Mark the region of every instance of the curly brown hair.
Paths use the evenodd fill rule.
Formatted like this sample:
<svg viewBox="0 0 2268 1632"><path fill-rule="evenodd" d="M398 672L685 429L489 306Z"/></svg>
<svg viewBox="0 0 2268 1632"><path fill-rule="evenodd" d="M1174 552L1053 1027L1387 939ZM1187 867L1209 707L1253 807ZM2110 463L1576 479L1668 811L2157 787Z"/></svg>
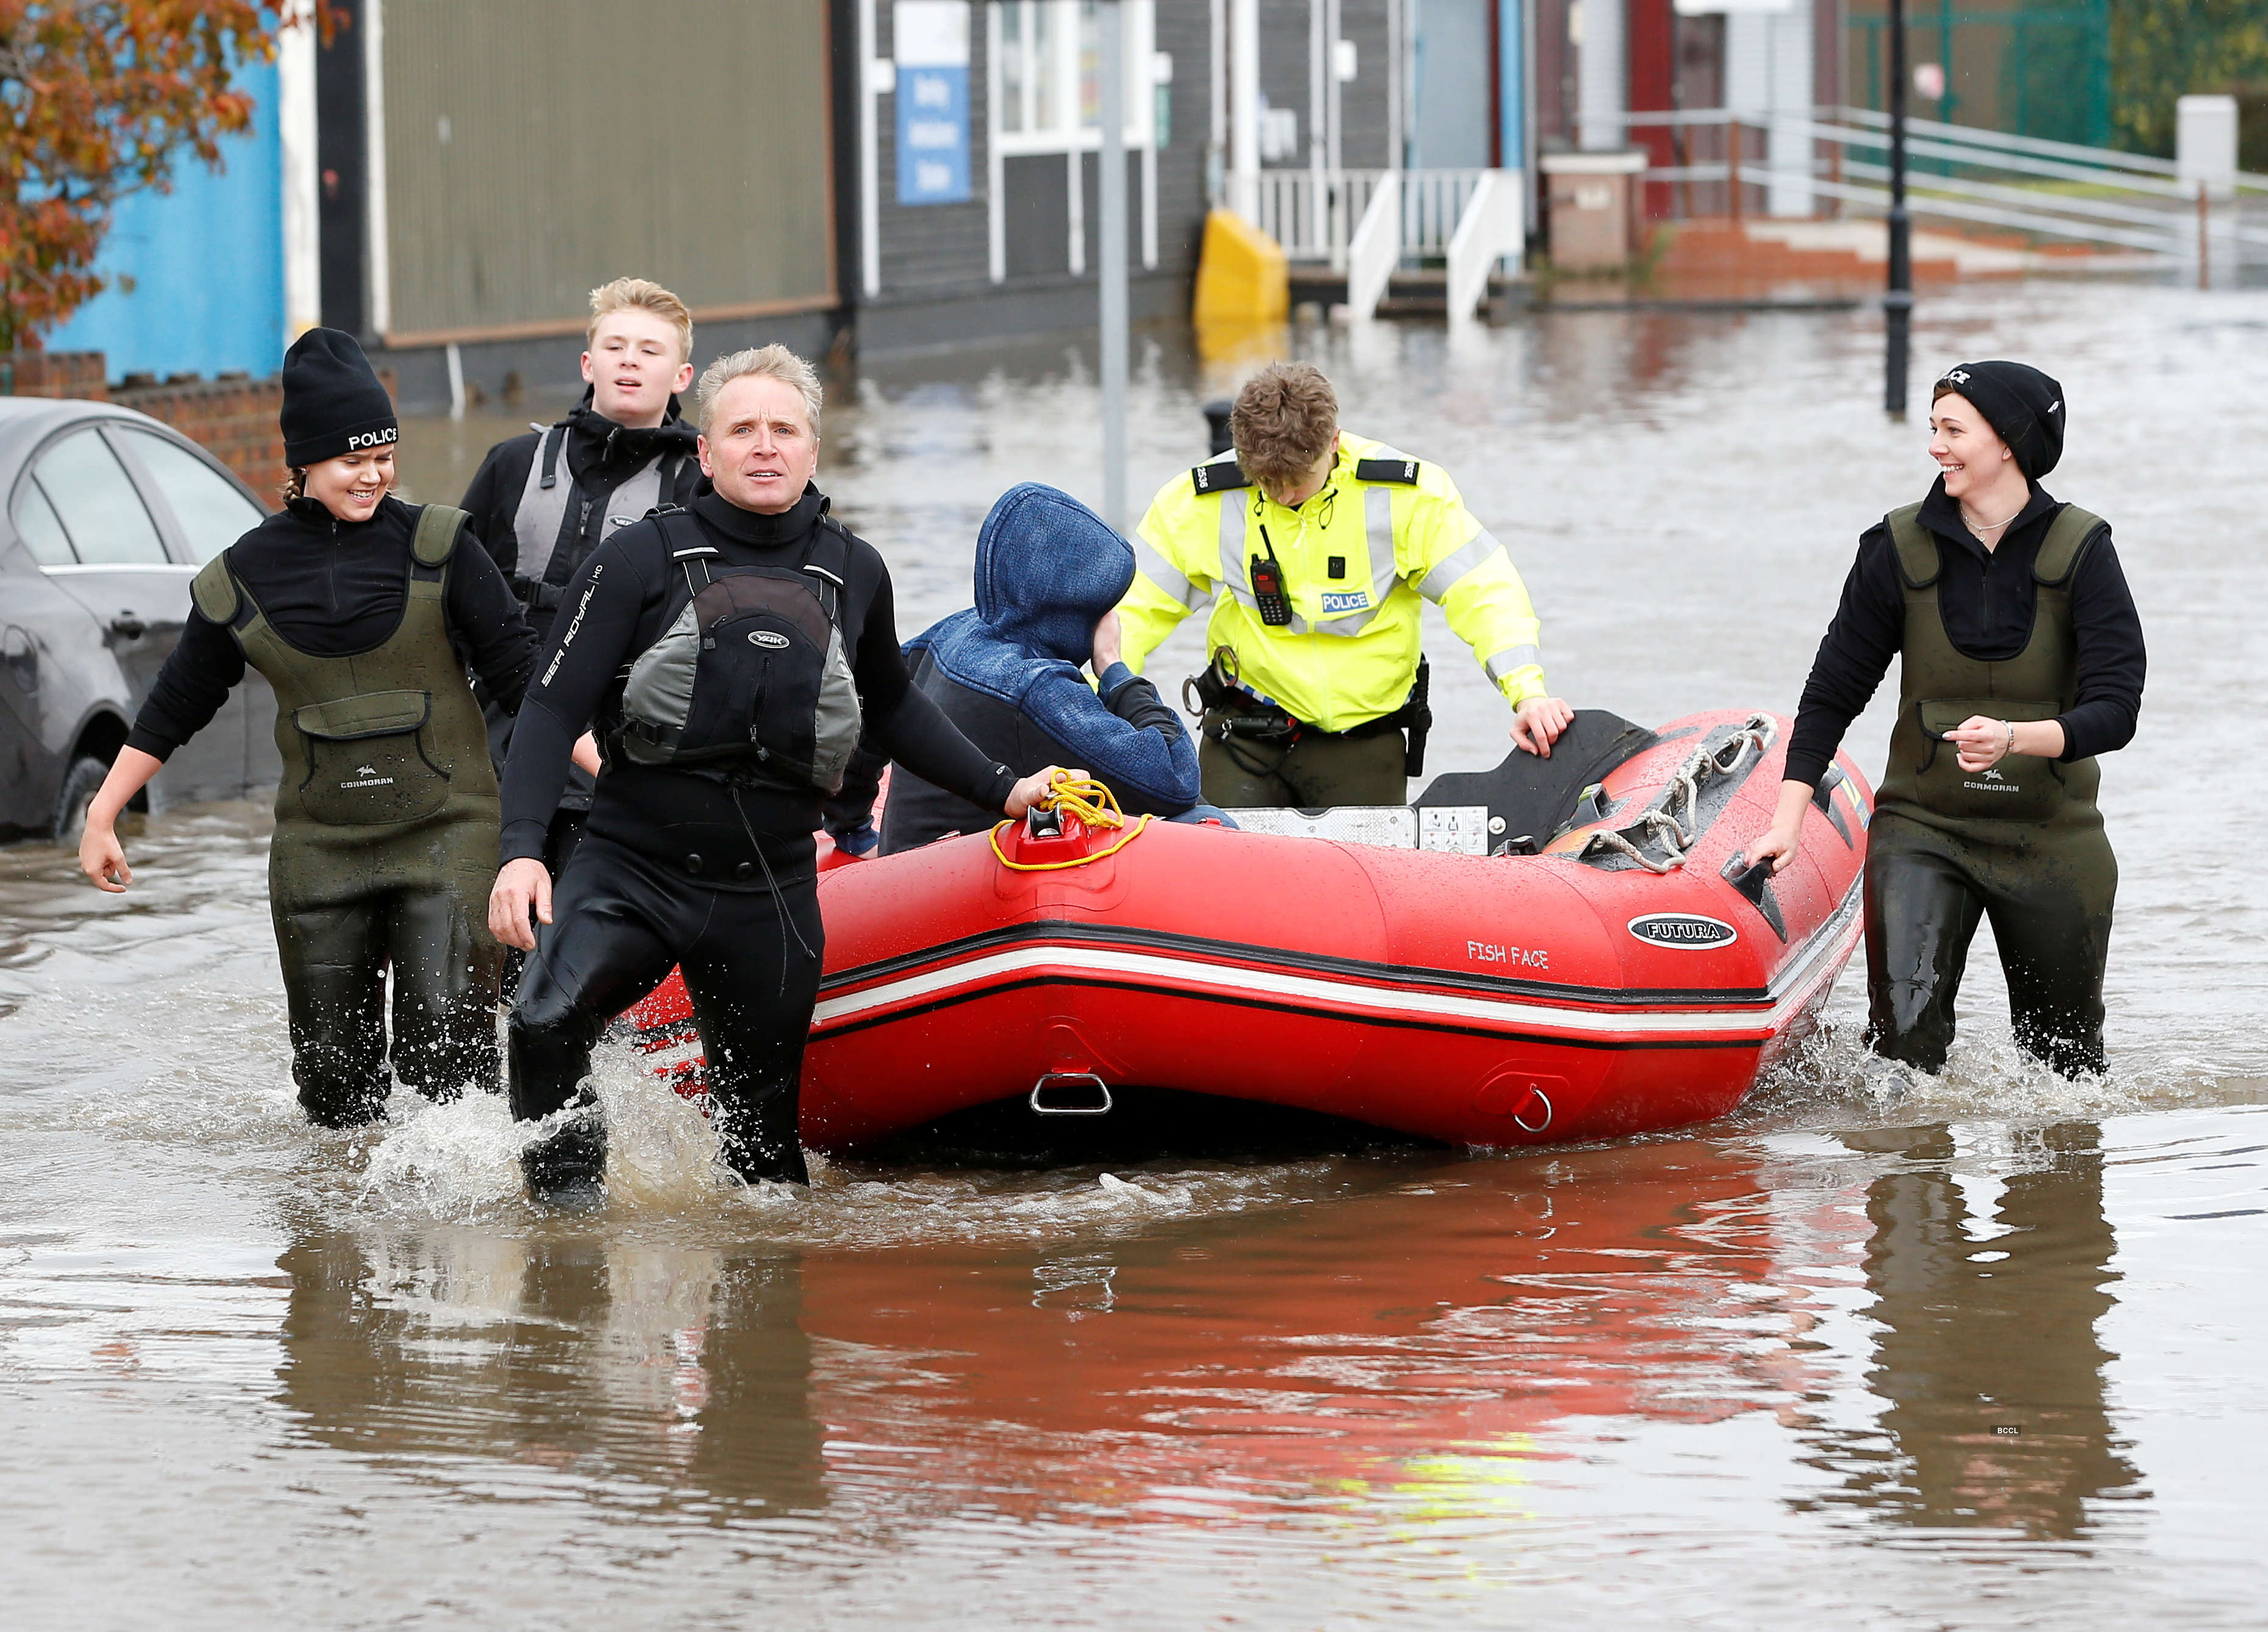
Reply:
<svg viewBox="0 0 2268 1632"><path fill-rule="evenodd" d="M1306 476L1334 445L1337 430L1337 401L1330 382L1319 370L1305 363L1276 363L1265 366L1245 383L1235 400L1229 423L1239 463L1246 474L1264 488L1291 484Z"/></svg>

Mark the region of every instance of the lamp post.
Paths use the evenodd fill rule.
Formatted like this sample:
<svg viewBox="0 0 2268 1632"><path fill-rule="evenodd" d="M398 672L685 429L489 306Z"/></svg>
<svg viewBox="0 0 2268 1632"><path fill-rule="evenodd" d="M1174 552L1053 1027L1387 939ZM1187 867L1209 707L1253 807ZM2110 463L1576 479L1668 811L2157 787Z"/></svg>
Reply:
<svg viewBox="0 0 2268 1632"><path fill-rule="evenodd" d="M1904 0L1889 0L1890 152L1890 205L1888 215L1888 270L1884 309L1886 330L1885 408L1892 420L1903 421L1906 415L1912 300L1909 217L1906 207L1906 105L1908 77Z"/></svg>
<svg viewBox="0 0 2268 1632"><path fill-rule="evenodd" d="M1129 336L1128 204L1124 137L1125 114L1125 62L1123 6L1119 0L1104 0L1097 8L1101 117L1099 270L1100 379L1102 401L1102 518L1114 531L1124 532Z"/></svg>

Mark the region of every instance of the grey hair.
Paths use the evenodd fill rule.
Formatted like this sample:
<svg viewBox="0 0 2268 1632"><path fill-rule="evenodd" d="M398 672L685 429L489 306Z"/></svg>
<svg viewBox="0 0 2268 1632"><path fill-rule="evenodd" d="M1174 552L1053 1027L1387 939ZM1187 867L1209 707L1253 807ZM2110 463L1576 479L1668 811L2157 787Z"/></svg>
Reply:
<svg viewBox="0 0 2268 1632"><path fill-rule="evenodd" d="M717 400L726 385L737 379L752 376L775 379L794 388L801 397L815 439L819 434L824 393L816 371L808 362L782 344L775 343L758 348L748 348L719 357L703 372L696 387L696 417L699 430L707 432Z"/></svg>

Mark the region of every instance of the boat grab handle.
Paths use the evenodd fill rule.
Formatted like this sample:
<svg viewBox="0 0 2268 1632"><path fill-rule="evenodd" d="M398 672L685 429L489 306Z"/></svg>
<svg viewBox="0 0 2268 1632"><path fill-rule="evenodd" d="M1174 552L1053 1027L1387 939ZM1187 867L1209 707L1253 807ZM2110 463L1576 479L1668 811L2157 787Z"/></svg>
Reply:
<svg viewBox="0 0 2268 1632"><path fill-rule="evenodd" d="M1109 1114L1114 1107L1112 1094L1102 1078L1092 1072L1049 1072L1041 1077L1031 1090L1027 1102L1035 1114L1086 1116ZM1057 1084L1091 1084L1100 1103L1056 1104L1048 1102L1044 1096Z"/></svg>

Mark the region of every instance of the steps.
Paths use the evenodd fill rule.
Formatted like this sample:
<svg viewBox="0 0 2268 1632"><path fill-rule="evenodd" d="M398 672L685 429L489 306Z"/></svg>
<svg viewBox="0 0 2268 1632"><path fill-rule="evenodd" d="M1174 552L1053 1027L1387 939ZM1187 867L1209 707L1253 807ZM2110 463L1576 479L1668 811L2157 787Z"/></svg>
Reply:
<svg viewBox="0 0 2268 1632"><path fill-rule="evenodd" d="M1447 274L1443 268L1396 270L1376 311L1380 317L1446 317ZM1294 265L1290 271L1290 298L1294 307L1307 301L1321 305L1327 310L1347 300L1347 278L1343 275L1334 275L1325 267ZM1490 279L1490 301L1524 286L1525 281L1498 275Z"/></svg>

